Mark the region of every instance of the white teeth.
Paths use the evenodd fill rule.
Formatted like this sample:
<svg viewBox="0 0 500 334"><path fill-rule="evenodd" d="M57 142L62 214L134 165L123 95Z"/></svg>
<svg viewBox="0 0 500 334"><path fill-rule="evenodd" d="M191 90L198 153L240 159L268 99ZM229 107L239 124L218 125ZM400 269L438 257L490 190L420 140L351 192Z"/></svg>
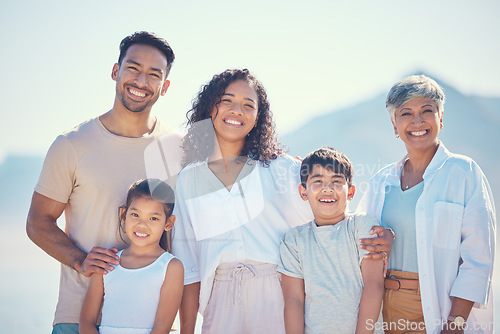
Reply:
<svg viewBox="0 0 500 334"><path fill-rule="evenodd" d="M145 237L149 235L145 233L135 232L135 234L139 237Z"/></svg>
<svg viewBox="0 0 500 334"><path fill-rule="evenodd" d="M146 94L144 93L142 93L133 89L132 90L130 87L129 92L132 94L139 97L145 97Z"/></svg>
<svg viewBox="0 0 500 334"><path fill-rule="evenodd" d="M223 121L229 124L240 125L242 125L242 123L234 120L225 120Z"/></svg>
<svg viewBox="0 0 500 334"><path fill-rule="evenodd" d="M425 130L421 131L415 132L409 132L414 136L421 136L425 134L426 134L427 131Z"/></svg>
<svg viewBox="0 0 500 334"><path fill-rule="evenodd" d="M336 201L333 199L321 199L318 201L328 203L332 203Z"/></svg>

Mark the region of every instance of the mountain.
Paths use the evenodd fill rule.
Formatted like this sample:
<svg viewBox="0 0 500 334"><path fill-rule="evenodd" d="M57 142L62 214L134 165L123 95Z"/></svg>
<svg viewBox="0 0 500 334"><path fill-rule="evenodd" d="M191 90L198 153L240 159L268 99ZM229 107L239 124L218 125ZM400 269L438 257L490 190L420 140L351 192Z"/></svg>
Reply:
<svg viewBox="0 0 500 334"><path fill-rule="evenodd" d="M322 146L328 145L344 152L352 161L355 174L354 182L357 187L358 194L353 201L352 209L356 204L366 186L367 180L378 170L389 163L400 160L406 152L402 141L395 137L393 127L388 113L385 109L385 102L386 92L373 98L347 108L335 111L316 117L280 138L289 148L289 153L293 156L305 156L309 152ZM442 86L446 96L444 111L444 128L439 137L451 152L463 154L473 158L480 166L488 179L497 203L500 199L500 174L496 171L500 163L500 156L498 146L500 142L500 98L489 98L465 95L443 81L435 80Z"/></svg>

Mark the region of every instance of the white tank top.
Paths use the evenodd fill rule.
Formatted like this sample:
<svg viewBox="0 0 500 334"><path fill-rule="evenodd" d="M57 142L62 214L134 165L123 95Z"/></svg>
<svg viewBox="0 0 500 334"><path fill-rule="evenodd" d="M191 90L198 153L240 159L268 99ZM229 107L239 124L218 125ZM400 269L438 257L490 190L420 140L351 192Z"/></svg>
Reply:
<svg viewBox="0 0 500 334"><path fill-rule="evenodd" d="M102 318L99 330L100 334L117 333L131 333L135 334L150 333L153 326L159 301L161 287L164 281L167 268L170 261L174 256L166 251L161 255L152 263L146 267L135 269L128 269L124 268L120 265L116 266L114 270L103 276L104 286L104 297L102 311ZM120 256L122 251L117 254Z"/></svg>

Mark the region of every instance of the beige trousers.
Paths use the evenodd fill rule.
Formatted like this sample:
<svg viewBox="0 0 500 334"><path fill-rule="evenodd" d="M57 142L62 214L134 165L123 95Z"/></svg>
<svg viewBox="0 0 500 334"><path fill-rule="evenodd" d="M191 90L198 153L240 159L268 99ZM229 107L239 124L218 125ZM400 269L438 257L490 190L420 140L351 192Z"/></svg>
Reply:
<svg viewBox="0 0 500 334"><path fill-rule="evenodd" d="M382 311L385 333L392 334L421 333L426 333L419 289L406 289L392 290L386 288L383 299L383 307ZM406 279L414 279L418 280L418 274L414 273L391 270L388 270L387 277Z"/></svg>
<svg viewBox="0 0 500 334"><path fill-rule="evenodd" d="M203 317L202 334L223 334L227 333L250 334L284 334L284 304L281 286L281 276L276 270L276 265L251 261L239 263L222 264L217 268L213 286L211 296Z"/></svg>

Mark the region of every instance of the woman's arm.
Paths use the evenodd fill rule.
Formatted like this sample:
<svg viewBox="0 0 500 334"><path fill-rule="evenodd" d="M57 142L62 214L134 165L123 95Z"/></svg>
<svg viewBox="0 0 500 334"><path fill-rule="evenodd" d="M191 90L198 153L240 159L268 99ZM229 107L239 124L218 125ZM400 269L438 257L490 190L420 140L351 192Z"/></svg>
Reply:
<svg viewBox="0 0 500 334"><path fill-rule="evenodd" d="M181 300L183 293L184 269L181 261L175 258L174 258L169 262L165 276L165 279L160 292L160 298L153 327L151 334L168 333L171 329L181 302Z"/></svg>
<svg viewBox="0 0 500 334"><path fill-rule="evenodd" d="M452 306L450 312L450 316L462 316L466 321L474 304L474 302L456 297L453 299ZM448 320L445 328L441 332L441 334L460 334L464 333L464 330L460 329L454 324L452 324L452 321Z"/></svg>
<svg viewBox="0 0 500 334"><path fill-rule="evenodd" d="M282 274L282 286L285 306L284 311L285 324L286 334L304 334L304 309L305 293L304 280L302 279L289 276Z"/></svg>
<svg viewBox="0 0 500 334"><path fill-rule="evenodd" d="M79 329L79 333L84 334L98 334L98 330L96 328L99 313L101 309L104 293L103 275L101 274L95 273L91 275L90 283L85 297L80 316Z"/></svg>
<svg viewBox="0 0 500 334"><path fill-rule="evenodd" d="M356 334L365 333L373 333L375 328L375 324L378 320L384 292L384 278L381 274L383 270L383 262L379 260L378 261L368 260L364 259L361 264L361 269L364 286L360 301L359 307L358 320L356 330Z"/></svg>
<svg viewBox="0 0 500 334"><path fill-rule="evenodd" d="M360 244L360 248L369 251L370 253L365 255L365 259L376 260L384 259L389 257L392 247L393 241L395 238L394 232L390 229L386 229L380 226L373 226L370 232L371 235L377 234L379 237L367 238L363 238L359 240Z"/></svg>
<svg viewBox="0 0 500 334"><path fill-rule="evenodd" d="M193 334L195 329L196 321L199 305L200 282L190 284L184 286L180 307L180 334Z"/></svg>

